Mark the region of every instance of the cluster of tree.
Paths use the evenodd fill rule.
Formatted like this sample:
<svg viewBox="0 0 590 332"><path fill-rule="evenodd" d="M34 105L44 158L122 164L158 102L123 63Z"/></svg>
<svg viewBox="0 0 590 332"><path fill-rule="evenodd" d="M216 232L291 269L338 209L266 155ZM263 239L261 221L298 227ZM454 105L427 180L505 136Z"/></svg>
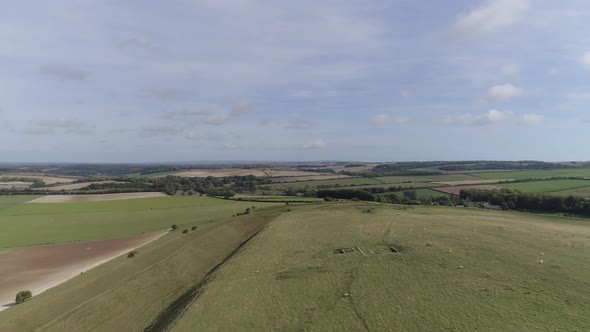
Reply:
<svg viewBox="0 0 590 332"><path fill-rule="evenodd" d="M404 190L403 195L393 194L389 194L381 195L381 202L397 204L420 205L438 205L453 206L457 204L454 196L450 195L431 196L419 197L415 190Z"/></svg>
<svg viewBox="0 0 590 332"><path fill-rule="evenodd" d="M233 217L245 215L247 215L251 213L254 208L255 210L255 206L252 206L252 208L246 208L244 212L239 212L236 214L231 217Z"/></svg>
<svg viewBox="0 0 590 332"><path fill-rule="evenodd" d="M390 192L398 192L406 190L411 190L415 188L411 186L391 186L389 187L374 187L364 188L362 189L371 192L369 193L376 194L380 194Z"/></svg>
<svg viewBox="0 0 590 332"><path fill-rule="evenodd" d="M321 198L325 198L327 197L339 199L356 199L366 201L376 201L376 196L367 191L363 190L355 189L321 189L316 192L316 197Z"/></svg>
<svg viewBox="0 0 590 332"><path fill-rule="evenodd" d="M564 180L590 180L590 179L586 178L587 177L573 176L565 176L561 177L540 178L531 178L521 179L511 180L499 181L499 183L510 183L529 182L545 181Z"/></svg>
<svg viewBox="0 0 590 332"><path fill-rule="evenodd" d="M515 190L506 189L494 190L487 190L470 189L466 190L462 190L459 197L463 200L474 202L488 202L494 205L500 206L504 209L513 209L538 211L561 212L590 215L590 201L584 198L573 196L558 196L545 193L527 193Z"/></svg>

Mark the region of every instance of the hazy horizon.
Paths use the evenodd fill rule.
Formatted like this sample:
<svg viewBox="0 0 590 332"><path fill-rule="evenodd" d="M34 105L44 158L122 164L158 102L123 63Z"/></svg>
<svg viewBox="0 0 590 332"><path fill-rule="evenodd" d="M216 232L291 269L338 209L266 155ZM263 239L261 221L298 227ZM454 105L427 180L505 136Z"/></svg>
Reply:
<svg viewBox="0 0 590 332"><path fill-rule="evenodd" d="M583 145L590 141L590 35L590 5L587 1L461 0L438 3L409 1L357 1L295 2L179 0L162 3L151 1L59 1L46 2L13 2L0 13L0 111L0 154L3 162L78 163L182 163L203 161L329 161L526 160L560 161L587 160L589 149Z"/></svg>

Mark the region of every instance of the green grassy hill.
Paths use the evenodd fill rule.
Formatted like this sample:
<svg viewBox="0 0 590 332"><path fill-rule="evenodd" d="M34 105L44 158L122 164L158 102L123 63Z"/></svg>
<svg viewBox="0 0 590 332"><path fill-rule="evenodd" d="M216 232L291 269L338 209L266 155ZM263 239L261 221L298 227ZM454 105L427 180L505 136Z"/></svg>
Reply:
<svg viewBox="0 0 590 332"><path fill-rule="evenodd" d="M23 304L0 312L0 331L140 331L153 324L170 322L176 313L183 313L171 328L176 331L293 331L306 330L329 331L441 331L445 330L480 331L584 331L590 329L590 261L590 222L586 219L567 218L510 212L448 207L416 206L350 202L261 206L250 215L233 218L227 214L238 212L245 203L206 199L201 206L192 206L180 199L161 204L160 225L168 225L173 221L165 216L178 213L177 218L191 224L198 218L205 222L193 233L172 232L140 249L136 258L119 257L39 295ZM131 206L88 205L89 213L123 213L130 218L149 218L139 202ZM37 216L52 216L51 207L35 207ZM242 242L261 231L231 258L226 259ZM83 208L72 208L71 215L84 215ZM13 212L24 214L23 206L15 206ZM158 224L155 217L147 222ZM394 254L389 247L400 249ZM209 275L216 266L221 267Z"/></svg>
<svg viewBox="0 0 590 332"><path fill-rule="evenodd" d="M157 318L160 312L204 277L207 272L227 256L243 241L266 225L270 221L286 209L283 205L275 208L257 210L251 215L227 219L225 211L216 212L212 210L199 212L217 222L201 226L196 231L183 234L179 231L172 232L138 250L137 256L133 258L122 256L74 278L33 298L25 303L0 312L0 331L141 331Z"/></svg>
<svg viewBox="0 0 590 332"><path fill-rule="evenodd" d="M414 207L375 205L334 205L295 210L279 217L238 256L218 272L203 294L175 326L175 331L229 331L234 330L275 331L441 331L450 330L473 331L582 331L590 329L590 282L587 277L590 273L590 224L585 220L542 217L516 213L437 207ZM342 248L355 250L347 254L333 253ZM401 253L390 253L388 246L399 248Z"/></svg>

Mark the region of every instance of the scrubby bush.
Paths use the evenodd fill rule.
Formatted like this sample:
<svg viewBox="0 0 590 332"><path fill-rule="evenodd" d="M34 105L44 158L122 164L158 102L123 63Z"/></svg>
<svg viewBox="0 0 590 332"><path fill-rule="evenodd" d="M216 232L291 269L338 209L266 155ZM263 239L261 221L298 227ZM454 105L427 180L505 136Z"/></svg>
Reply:
<svg viewBox="0 0 590 332"><path fill-rule="evenodd" d="M181 232L184 234L188 233L188 229L185 229Z"/></svg>
<svg viewBox="0 0 590 332"><path fill-rule="evenodd" d="M193 231L197 229L199 227L195 226L192 226L191 229L191 231Z"/></svg>
<svg viewBox="0 0 590 332"><path fill-rule="evenodd" d="M171 224L171 229L174 230L175 230L179 227L178 226L177 224L173 224L172 226Z"/></svg>
<svg viewBox="0 0 590 332"><path fill-rule="evenodd" d="M331 197L324 197L324 201L329 202L333 201L333 198Z"/></svg>
<svg viewBox="0 0 590 332"><path fill-rule="evenodd" d="M18 304L22 303L31 298L32 298L32 294L31 291L27 290L23 290L25 291L21 291L16 294L16 298L15 300L16 304Z"/></svg>
<svg viewBox="0 0 590 332"><path fill-rule="evenodd" d="M132 258L136 256L138 253L138 251L133 251L129 252L127 256L128 258Z"/></svg>

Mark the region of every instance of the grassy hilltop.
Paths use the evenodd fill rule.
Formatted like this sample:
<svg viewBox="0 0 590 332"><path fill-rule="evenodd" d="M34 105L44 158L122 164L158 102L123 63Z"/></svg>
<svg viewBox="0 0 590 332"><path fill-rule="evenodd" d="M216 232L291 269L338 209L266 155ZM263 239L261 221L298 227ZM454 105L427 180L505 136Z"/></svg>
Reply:
<svg viewBox="0 0 590 332"><path fill-rule="evenodd" d="M511 212L445 207L342 202L257 208L251 215L232 218L223 204L218 211L206 205L191 208L204 220L212 221L187 234L173 232L143 247L136 258L120 257L33 298L28 302L0 313L0 330L94 330L105 331L121 329L138 332L153 324L170 324L175 331L195 330L214 331L241 330L319 330L377 331L472 330L501 331L544 330L589 330L590 282L587 277L590 273L590 223L584 219L553 217ZM264 229L210 276L206 274L260 229ZM176 312L185 313L177 320L173 319ZM400 253L392 253L390 246L398 249ZM195 294L190 291L202 282Z"/></svg>

